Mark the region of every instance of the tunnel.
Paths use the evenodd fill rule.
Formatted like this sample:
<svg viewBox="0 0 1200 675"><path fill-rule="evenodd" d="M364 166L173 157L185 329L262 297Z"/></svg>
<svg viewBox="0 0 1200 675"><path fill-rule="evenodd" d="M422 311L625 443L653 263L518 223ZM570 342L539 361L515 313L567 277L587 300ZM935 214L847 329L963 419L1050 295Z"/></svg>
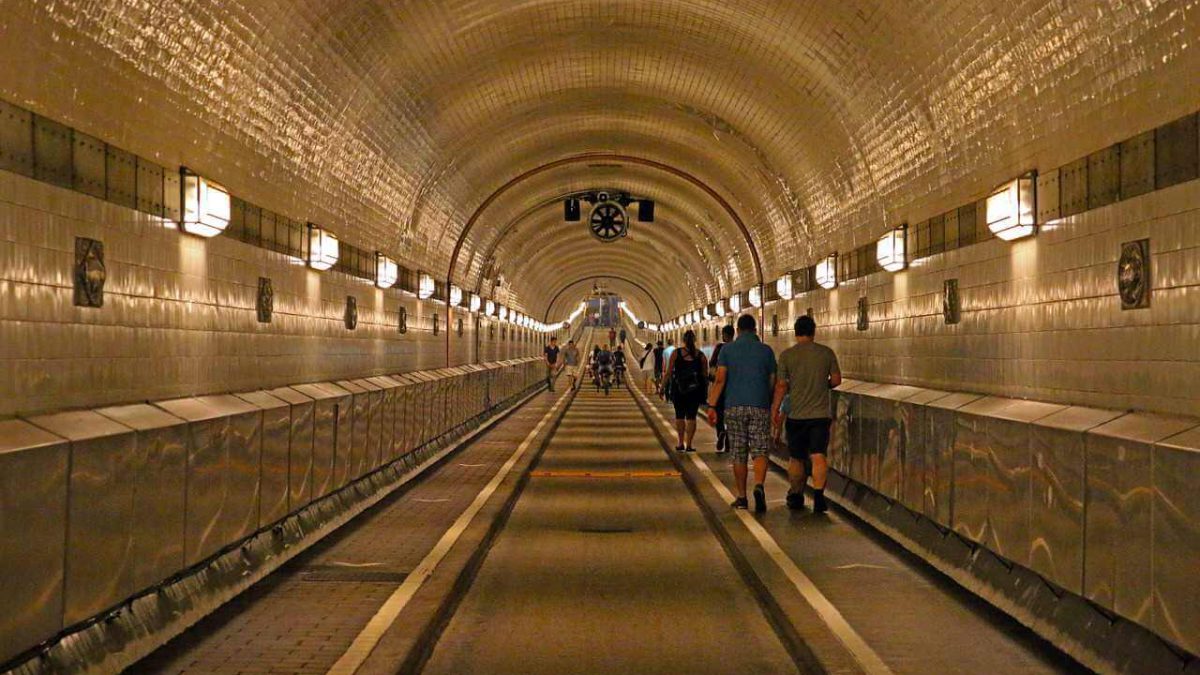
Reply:
<svg viewBox="0 0 1200 675"><path fill-rule="evenodd" d="M0 16L0 675L80 673L1200 673L1200 5L1194 0L343 0L8 0Z"/></svg>

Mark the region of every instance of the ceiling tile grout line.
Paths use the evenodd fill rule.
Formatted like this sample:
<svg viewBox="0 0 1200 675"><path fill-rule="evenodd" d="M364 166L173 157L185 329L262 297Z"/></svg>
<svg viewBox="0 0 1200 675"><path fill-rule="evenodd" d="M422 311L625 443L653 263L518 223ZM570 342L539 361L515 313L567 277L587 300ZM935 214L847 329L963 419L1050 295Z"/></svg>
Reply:
<svg viewBox="0 0 1200 675"><path fill-rule="evenodd" d="M735 510L735 515L823 621L869 675L891 675L892 671L881 658L854 629L841 613L791 559L764 527L747 510ZM693 454L690 458L695 467L707 478L710 484L723 500L732 502L734 496L715 474L704 460ZM636 387L631 387L653 412L662 426L670 433L675 429L665 418L659 408Z"/></svg>
<svg viewBox="0 0 1200 675"><path fill-rule="evenodd" d="M567 391L560 394L554 404L525 438L488 484L480 491L467 509L458 517L433 548L401 584L393 592L354 640L350 646L328 671L328 675L352 675L363 663L398 616L472 522L474 518L521 458L564 401L569 397Z"/></svg>

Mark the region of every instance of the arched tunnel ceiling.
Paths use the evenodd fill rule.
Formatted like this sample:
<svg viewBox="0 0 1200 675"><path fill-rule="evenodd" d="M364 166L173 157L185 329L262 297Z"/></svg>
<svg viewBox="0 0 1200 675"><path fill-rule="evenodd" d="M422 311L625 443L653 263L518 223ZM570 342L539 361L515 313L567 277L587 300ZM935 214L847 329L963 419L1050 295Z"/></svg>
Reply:
<svg viewBox="0 0 1200 675"><path fill-rule="evenodd" d="M767 279L812 261L818 254L867 242L891 223L928 217L1030 167L1063 162L1198 107L1197 87L1179 87L1200 69L1193 37L1200 28L1196 3L1165 0L982 0L975 2L743 0L276 0L158 3L141 0L60 0L5 4L2 96L163 164L185 164L228 184L236 194L293 217L321 222L358 246L381 249L470 288L478 285L487 259L495 255L523 309L538 317L561 286L586 274L621 274L652 292L669 316L756 282L755 254ZM612 185L658 199L660 223L636 225L628 240L604 247L563 222L554 199L575 190ZM513 177L564 158L598 152L642 158L687 172L719 194L745 223L750 241L708 195L674 176L639 167L582 164L538 175L489 205L471 233L463 228L485 200ZM1130 91L1140 92L1137 115L1117 106ZM452 252L461 240L462 256L451 271Z"/></svg>

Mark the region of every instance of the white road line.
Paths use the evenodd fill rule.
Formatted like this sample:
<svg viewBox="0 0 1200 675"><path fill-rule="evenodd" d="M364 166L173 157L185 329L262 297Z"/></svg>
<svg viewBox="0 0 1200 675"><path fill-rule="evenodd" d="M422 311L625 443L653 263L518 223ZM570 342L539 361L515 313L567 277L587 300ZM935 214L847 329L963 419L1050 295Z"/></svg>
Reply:
<svg viewBox="0 0 1200 675"><path fill-rule="evenodd" d="M761 523L746 510L735 510L736 516L819 616L852 655L866 673L874 675L890 675L892 672L879 656L851 626L840 612L820 591L812 581L783 550ZM690 458L695 467L704 475L723 500L732 502L735 496L714 473L705 461L695 454L691 454ZM637 395L644 400L666 430L673 434L674 428L655 405L637 389Z"/></svg>
<svg viewBox="0 0 1200 675"><path fill-rule="evenodd" d="M352 675L365 661L368 656L405 607L469 526L475 517L527 450L567 397L564 392L517 448L492 479L478 494L470 505L455 521L421 562L393 592L354 640L348 649L328 671L329 675Z"/></svg>

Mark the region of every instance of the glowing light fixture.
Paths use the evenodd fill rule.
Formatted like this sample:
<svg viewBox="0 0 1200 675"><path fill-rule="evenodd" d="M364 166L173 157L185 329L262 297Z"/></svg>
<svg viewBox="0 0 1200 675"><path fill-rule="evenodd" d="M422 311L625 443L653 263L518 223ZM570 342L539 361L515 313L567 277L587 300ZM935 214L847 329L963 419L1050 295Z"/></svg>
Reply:
<svg viewBox="0 0 1200 675"><path fill-rule="evenodd" d="M727 301L730 312L736 314L740 312L742 308L742 306L740 294L734 294Z"/></svg>
<svg viewBox="0 0 1200 675"><path fill-rule="evenodd" d="M376 252L376 278L375 282L376 286L382 289L392 288L398 280L398 264L392 259L380 252Z"/></svg>
<svg viewBox="0 0 1200 675"><path fill-rule="evenodd" d="M231 213L231 200L228 191L223 187L181 167L181 197L182 213L180 224L183 230L191 234L206 238L210 238L221 234L229 225Z"/></svg>
<svg viewBox="0 0 1200 675"><path fill-rule="evenodd" d="M876 250L878 263L885 270L889 272L897 272L903 270L907 266L906 251L907 225L901 225L885 234L877 241Z"/></svg>
<svg viewBox="0 0 1200 675"><path fill-rule="evenodd" d="M423 299L428 299L432 297L436 288L435 282L431 275L423 272L419 274L418 289L418 298Z"/></svg>
<svg viewBox="0 0 1200 675"><path fill-rule="evenodd" d="M748 293L748 301L750 305L755 308L758 308L762 306L762 301L761 286L753 286Z"/></svg>
<svg viewBox="0 0 1200 675"><path fill-rule="evenodd" d="M463 292L461 288L452 284L449 289L449 301L452 306L459 306L462 304L463 296Z"/></svg>
<svg viewBox="0 0 1200 675"><path fill-rule="evenodd" d="M817 263L816 268L815 275L817 283L823 288L830 289L836 288L838 284L836 268L837 268L837 254L832 252L829 256Z"/></svg>
<svg viewBox="0 0 1200 675"><path fill-rule="evenodd" d="M722 317L727 313L726 304L724 300L718 299L714 304L716 317Z"/></svg>
<svg viewBox="0 0 1200 675"><path fill-rule="evenodd" d="M785 274L785 275L776 280L776 291L781 300L790 300L793 296L793 282L790 274Z"/></svg>
<svg viewBox="0 0 1200 675"><path fill-rule="evenodd" d="M333 267L338 260L340 251L338 238L333 234L314 224L309 222L309 242L308 263L311 268L318 270L327 270Z"/></svg>
<svg viewBox="0 0 1200 675"><path fill-rule="evenodd" d="M482 304L482 300L478 294L474 293L469 293L469 308L471 312L475 312L477 313L480 309Z"/></svg>
<svg viewBox="0 0 1200 675"><path fill-rule="evenodd" d="M1036 234L1036 197L1035 176L1032 172L1011 181L996 190L986 199L986 219L989 230L1002 240L1010 241Z"/></svg>
<svg viewBox="0 0 1200 675"><path fill-rule="evenodd" d="M500 305L498 309L498 315L500 320L504 321L508 319L509 310L506 306Z"/></svg>
<svg viewBox="0 0 1200 675"><path fill-rule="evenodd" d="M495 303L491 300L487 300L485 304L485 315L491 316L495 315Z"/></svg>

